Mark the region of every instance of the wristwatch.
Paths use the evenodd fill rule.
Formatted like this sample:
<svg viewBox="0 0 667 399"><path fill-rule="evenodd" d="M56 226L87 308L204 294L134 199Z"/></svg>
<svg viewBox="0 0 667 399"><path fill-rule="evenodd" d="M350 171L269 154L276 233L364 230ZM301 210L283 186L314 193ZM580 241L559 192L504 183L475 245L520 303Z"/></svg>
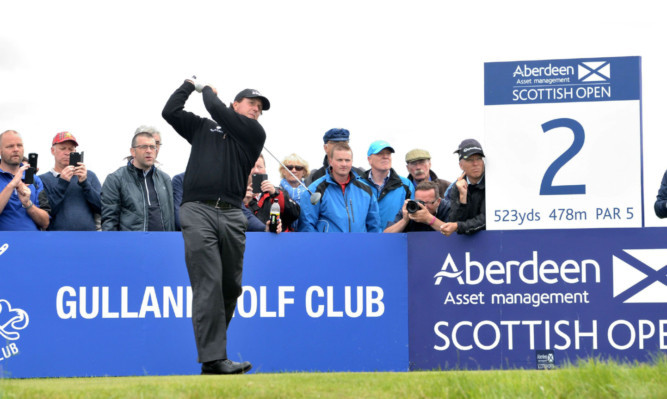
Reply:
<svg viewBox="0 0 667 399"><path fill-rule="evenodd" d="M30 200L29 199L29 204L27 206L23 204L22 205L23 208L27 210L28 209L29 209L34 205L32 201Z"/></svg>

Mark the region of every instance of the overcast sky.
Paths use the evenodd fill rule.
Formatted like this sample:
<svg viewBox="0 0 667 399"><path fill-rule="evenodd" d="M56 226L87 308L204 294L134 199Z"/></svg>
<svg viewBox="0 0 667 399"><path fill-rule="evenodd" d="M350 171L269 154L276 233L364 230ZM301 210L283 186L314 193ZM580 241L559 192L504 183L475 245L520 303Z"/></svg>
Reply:
<svg viewBox="0 0 667 399"><path fill-rule="evenodd" d="M388 140L395 148L394 168L405 176L404 153L416 147L428 149L433 157L433 170L449 181L459 175L457 159L452 153L463 138L476 137L484 143L483 62L593 57L642 56L645 213L647 225L667 225L654 216L652 205L667 163L663 115L667 108L666 83L663 73L667 58L663 42L667 34L660 2L561 1L557 2L509 1L446 2L442 1L257 1L128 2L48 1L0 2L0 130L14 129L22 133L27 152L39 152L41 173L53 166L49 143L56 132L68 130L77 137L88 167L102 180L121 165L135 128L142 124L156 125L163 133L164 146L158 158L169 175L184 171L190 148L159 115L169 95L193 73L217 87L222 100L229 103L238 91L247 87L258 89L271 100L272 108L259 119L267 132L266 147L281 159L293 151L306 159L313 168L322 165L322 135L331 127L349 128L356 166L367 167L367 146L376 139ZM205 116L200 94L193 93L185 108ZM269 178L278 183L277 163L267 157Z"/></svg>

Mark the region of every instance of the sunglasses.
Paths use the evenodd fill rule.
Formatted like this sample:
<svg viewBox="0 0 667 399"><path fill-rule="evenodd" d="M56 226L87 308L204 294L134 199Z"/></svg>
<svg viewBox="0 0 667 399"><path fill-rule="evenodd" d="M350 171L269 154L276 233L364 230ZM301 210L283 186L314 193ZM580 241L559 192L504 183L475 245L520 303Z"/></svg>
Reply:
<svg viewBox="0 0 667 399"><path fill-rule="evenodd" d="M304 166L296 165L285 165L286 168L290 170L295 169L293 170L299 171L303 171L305 169Z"/></svg>

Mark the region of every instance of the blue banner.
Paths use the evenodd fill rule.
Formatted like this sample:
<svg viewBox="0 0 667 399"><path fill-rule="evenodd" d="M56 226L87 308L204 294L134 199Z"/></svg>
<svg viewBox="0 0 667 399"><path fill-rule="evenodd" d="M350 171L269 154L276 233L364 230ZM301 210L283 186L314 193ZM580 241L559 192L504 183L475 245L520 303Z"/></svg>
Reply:
<svg viewBox="0 0 667 399"><path fill-rule="evenodd" d="M649 360L653 354L667 349L667 230L657 229L610 229L485 232L472 237L450 237L446 241L440 236L421 233L409 234L409 324L411 369L480 369L535 368L545 355L557 366L565 361L594 356L643 361Z"/></svg>
<svg viewBox="0 0 667 399"><path fill-rule="evenodd" d="M248 234L244 274L244 288L230 329L228 352L231 359L252 361L255 372L312 371L404 371L410 369L467 369L559 367L564 360L595 356L645 361L658 351L667 351L667 232L666 228L483 232L473 236L445 237L437 233L383 234ZM190 315L191 293L183 256L183 242L179 233L34 233L0 233L0 373L5 377L34 377L199 374Z"/></svg>
<svg viewBox="0 0 667 399"><path fill-rule="evenodd" d="M185 264L182 238L179 233L91 233L63 232L17 233L0 233L0 371L4 377L35 377L193 374L199 373L191 321L191 293ZM252 361L254 371L271 372L308 370L329 371L377 371L408 370L407 325L407 240L405 235L341 234L274 234L248 233L244 268L244 290L229 331L228 353L231 359Z"/></svg>
<svg viewBox="0 0 667 399"><path fill-rule="evenodd" d="M611 57L607 58L593 58L485 63L484 68L485 90L484 105L550 103L602 101L640 100L641 95L640 88L641 72L640 57Z"/></svg>

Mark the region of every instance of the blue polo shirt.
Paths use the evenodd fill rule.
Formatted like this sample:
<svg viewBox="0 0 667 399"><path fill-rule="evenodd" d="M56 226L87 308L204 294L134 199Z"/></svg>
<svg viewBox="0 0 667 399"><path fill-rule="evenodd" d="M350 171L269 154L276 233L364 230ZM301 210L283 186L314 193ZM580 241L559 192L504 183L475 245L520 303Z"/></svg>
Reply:
<svg viewBox="0 0 667 399"><path fill-rule="evenodd" d="M0 214L0 231L39 231L38 227L23 207L16 191L14 190L7 204ZM38 198L39 194L43 189L43 184L40 178L35 175L35 184L29 186L31 193L31 200L35 206L39 206L39 202ZM4 171L0 166L0 191L4 189L14 177L11 173Z"/></svg>

